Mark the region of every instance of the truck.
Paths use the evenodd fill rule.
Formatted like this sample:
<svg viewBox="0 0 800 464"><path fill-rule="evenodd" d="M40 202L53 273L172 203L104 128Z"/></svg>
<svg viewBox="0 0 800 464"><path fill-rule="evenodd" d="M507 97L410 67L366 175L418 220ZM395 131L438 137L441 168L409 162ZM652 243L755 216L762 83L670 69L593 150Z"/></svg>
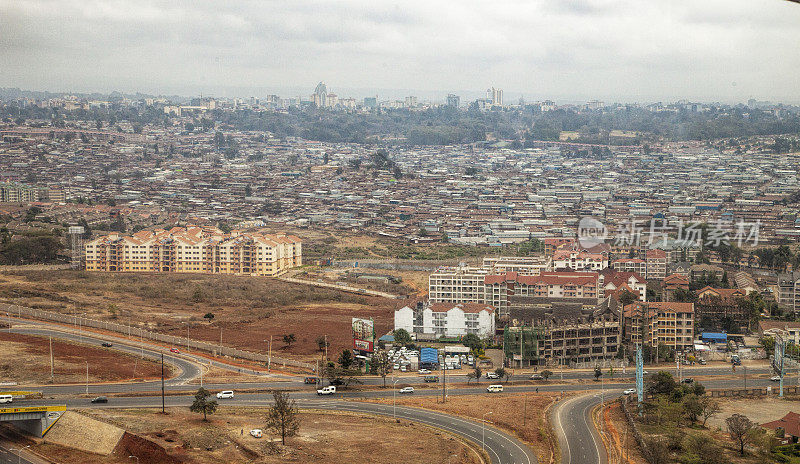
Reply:
<svg viewBox="0 0 800 464"><path fill-rule="evenodd" d="M331 386L327 386L317 390L317 394L320 395L333 395L336 391L336 387L332 385Z"/></svg>

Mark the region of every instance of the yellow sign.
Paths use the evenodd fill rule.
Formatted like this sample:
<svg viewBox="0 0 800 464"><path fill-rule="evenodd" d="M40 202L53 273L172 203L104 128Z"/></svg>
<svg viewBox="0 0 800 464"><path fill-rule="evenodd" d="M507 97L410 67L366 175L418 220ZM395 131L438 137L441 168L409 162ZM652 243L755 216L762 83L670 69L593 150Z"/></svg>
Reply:
<svg viewBox="0 0 800 464"><path fill-rule="evenodd" d="M22 407L0 408L0 414L28 413L39 412L60 412L66 411L66 405L62 405L58 406L38 406Z"/></svg>

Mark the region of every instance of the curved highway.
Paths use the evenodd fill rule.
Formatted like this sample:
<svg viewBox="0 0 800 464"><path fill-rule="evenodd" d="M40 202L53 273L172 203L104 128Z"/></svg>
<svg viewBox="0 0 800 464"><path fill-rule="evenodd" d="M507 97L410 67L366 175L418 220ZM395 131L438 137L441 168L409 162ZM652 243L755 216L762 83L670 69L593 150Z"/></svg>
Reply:
<svg viewBox="0 0 800 464"><path fill-rule="evenodd" d="M390 405L334 399L320 399L314 394L291 394L300 408L355 412L391 416L427 425L450 432L470 441L479 446L485 442L485 449L493 464L537 464L536 456L524 443L494 427L489 423L484 428L480 422L440 412L402 406L394 407ZM67 408L157 408L161 406L161 397L145 396L147 397L112 397L107 404L91 404L85 399L18 401L22 406L37 405L67 404ZM270 406L273 402L271 394L236 394L235 398L218 401L223 406ZM166 407L187 407L191 405L193 397L186 395L165 397Z"/></svg>
<svg viewBox="0 0 800 464"><path fill-rule="evenodd" d="M553 409L551 416L553 427L558 437L561 451L561 464L607 464L607 454L599 433L595 427L590 413L601 401L600 394L593 392L588 394L577 396L561 402ZM609 397L605 397L607 402Z"/></svg>

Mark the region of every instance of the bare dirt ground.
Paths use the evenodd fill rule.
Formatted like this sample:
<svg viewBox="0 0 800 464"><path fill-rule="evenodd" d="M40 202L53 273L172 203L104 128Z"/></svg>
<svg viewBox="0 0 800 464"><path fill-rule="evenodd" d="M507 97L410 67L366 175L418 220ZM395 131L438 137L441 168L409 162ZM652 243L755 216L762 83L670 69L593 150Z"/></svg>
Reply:
<svg viewBox="0 0 800 464"><path fill-rule="evenodd" d="M481 421L487 411L493 413L486 417L489 423L514 435L529 444L536 454L540 463L551 462L553 439L547 413L548 406L559 398L559 393L499 394L472 396L450 396L446 403L441 403L441 397L416 397L412 396L394 399L399 404L440 411ZM376 400L374 401L391 405L392 398Z"/></svg>
<svg viewBox="0 0 800 464"><path fill-rule="evenodd" d="M268 351L269 337L273 335L273 354L305 360L317 359L317 338L327 334L331 354L352 346L351 331L351 317L373 317L378 335L391 329L396 300L355 295L335 290L288 283L264 277L195 275L191 274L135 274L93 273L65 270L44 272L29 271L0 273L0 301L69 314L85 314L90 318L110 320L184 337L188 323L191 338L219 343L221 330L222 344L252 351ZM294 334L296 341L289 346L282 343L283 335ZM215 315L211 322L202 317L208 313Z"/></svg>
<svg viewBox="0 0 800 464"><path fill-rule="evenodd" d="M618 458L618 462L625 464L647 464L647 462L641 454L634 438L632 430L625 417L618 402L614 402L604 409L604 428L606 436L610 438L608 445L612 446L616 450L611 454Z"/></svg>
<svg viewBox="0 0 800 464"><path fill-rule="evenodd" d="M773 421L781 418L789 412L800 412L800 404L797 397L786 396L782 399L776 396L748 399L735 399L729 398L723 399L719 399L721 409L720 413L708 420L707 424L708 428L713 429L720 428L725 431L725 419L736 413L745 415L753 421L759 424Z"/></svg>
<svg viewBox="0 0 800 464"><path fill-rule="evenodd" d="M86 381L86 361L89 363L89 382L120 381L135 379L150 379L161 378L161 364L125 354L115 350L87 345L69 343L54 339L52 343L54 362L54 383L82 383ZM50 381L50 347L48 338L4 332L0 332L0 381L14 381L21 385L30 384L43 384Z"/></svg>
<svg viewBox="0 0 800 464"><path fill-rule="evenodd" d="M209 422L203 422L202 417L183 408L170 408L166 416L159 415L156 410L133 409L127 410L86 410L81 413L121 427L150 440L166 449L168 455L185 463L212 464L223 463L327 463L378 464L447 462L449 455L457 455L449 462L463 464L478 464L477 453L455 437L424 426L403 421L396 423L387 418L353 414L300 412L301 426L298 436L287 439L287 446L280 445L280 439L270 446L273 436L266 430L262 439L250 438L249 431L254 428L263 428L265 408L231 408L225 407L209 418ZM100 456L68 449L38 445L37 451L51 457L58 457L58 462L105 463L131 463L125 455ZM142 464L161 461L142 459Z"/></svg>

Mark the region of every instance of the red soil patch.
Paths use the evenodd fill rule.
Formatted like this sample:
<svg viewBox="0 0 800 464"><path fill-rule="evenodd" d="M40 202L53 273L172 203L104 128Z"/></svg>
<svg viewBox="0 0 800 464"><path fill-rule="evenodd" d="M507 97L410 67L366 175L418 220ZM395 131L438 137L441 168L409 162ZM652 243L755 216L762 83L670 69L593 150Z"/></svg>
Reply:
<svg viewBox="0 0 800 464"><path fill-rule="evenodd" d="M86 365L88 360L90 381L116 381L134 379L149 379L160 378L161 368L160 364L144 359L139 359L112 349L65 342L57 339L52 339L55 382L77 382L85 379ZM8 377L12 379L19 378L33 380L37 377L50 379L50 347L48 338L37 336L0 332L0 342L14 342L24 345L25 352L33 357L21 367L26 371L21 377L12 359L7 359L0 363L0 372L4 378ZM0 346L0 354L4 350Z"/></svg>

